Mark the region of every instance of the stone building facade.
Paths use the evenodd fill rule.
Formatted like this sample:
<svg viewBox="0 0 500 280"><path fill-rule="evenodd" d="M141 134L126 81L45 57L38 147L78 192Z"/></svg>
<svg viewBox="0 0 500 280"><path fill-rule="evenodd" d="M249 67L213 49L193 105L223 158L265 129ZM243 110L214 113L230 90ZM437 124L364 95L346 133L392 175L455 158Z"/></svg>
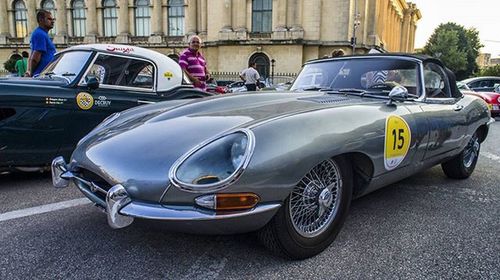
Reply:
<svg viewBox="0 0 500 280"><path fill-rule="evenodd" d="M365 53L373 47L391 52L413 52L416 26L421 14L415 4L401 0L73 0L69 1L55 0L0 0L0 61L5 61L12 53L29 49L29 34L36 26L36 11L42 8L50 10L56 18L55 28L51 34L58 50L77 44L90 43L122 43L151 48L174 56L185 48L188 35L199 34L204 42L203 50L211 72L236 72L246 67L250 60L257 61L260 73L267 77L273 73L296 73L307 60L330 56L334 50L342 49L347 55L353 52L352 44L354 40L356 53Z"/></svg>

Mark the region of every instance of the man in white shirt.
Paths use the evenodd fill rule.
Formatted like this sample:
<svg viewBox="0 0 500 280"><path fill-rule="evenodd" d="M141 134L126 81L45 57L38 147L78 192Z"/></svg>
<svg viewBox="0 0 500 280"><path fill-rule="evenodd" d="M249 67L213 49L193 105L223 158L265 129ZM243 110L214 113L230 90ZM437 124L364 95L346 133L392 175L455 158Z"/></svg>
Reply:
<svg viewBox="0 0 500 280"><path fill-rule="evenodd" d="M247 89L247 91L256 91L257 89L257 84L260 77L259 73L256 69L256 63L254 62L249 62L249 67L241 72L240 77L244 82L245 80L245 85Z"/></svg>

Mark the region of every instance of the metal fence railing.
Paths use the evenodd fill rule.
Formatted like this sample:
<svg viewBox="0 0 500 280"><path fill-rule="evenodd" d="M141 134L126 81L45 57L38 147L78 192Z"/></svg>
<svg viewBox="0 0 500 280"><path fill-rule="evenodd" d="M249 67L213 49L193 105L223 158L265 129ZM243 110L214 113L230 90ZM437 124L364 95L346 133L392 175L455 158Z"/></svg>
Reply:
<svg viewBox="0 0 500 280"><path fill-rule="evenodd" d="M277 73L273 76L270 76L264 79L270 85L275 85L292 81L296 76L298 74L294 73ZM211 75L213 78L219 81L240 81L239 72L212 72Z"/></svg>

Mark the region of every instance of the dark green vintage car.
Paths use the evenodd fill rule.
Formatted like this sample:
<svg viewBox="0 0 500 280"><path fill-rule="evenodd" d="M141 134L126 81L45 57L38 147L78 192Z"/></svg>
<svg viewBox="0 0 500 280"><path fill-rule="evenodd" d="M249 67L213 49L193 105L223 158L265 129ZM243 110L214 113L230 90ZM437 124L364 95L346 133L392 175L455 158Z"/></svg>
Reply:
<svg viewBox="0 0 500 280"><path fill-rule="evenodd" d="M190 83L184 76L178 64L166 56L154 51L137 47L118 45L95 44L72 47L57 54L53 62L47 66L40 76L33 78L0 78L0 171L19 170L27 171L42 170L49 165L54 157L61 154L68 159L78 141L104 119L113 113L136 106L166 100L204 97L210 94L194 89Z"/></svg>

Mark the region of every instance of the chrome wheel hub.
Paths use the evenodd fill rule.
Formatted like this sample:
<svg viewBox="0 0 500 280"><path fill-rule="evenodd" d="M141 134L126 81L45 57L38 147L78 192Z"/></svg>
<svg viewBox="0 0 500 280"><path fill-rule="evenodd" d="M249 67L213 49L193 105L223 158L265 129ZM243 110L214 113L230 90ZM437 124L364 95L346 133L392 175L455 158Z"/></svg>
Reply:
<svg viewBox="0 0 500 280"><path fill-rule="evenodd" d="M290 197L289 212L293 226L299 235L309 238L317 236L326 230L335 218L339 205L342 187L342 178L337 164L332 160L326 160L311 170L299 183L294 189Z"/></svg>
<svg viewBox="0 0 500 280"><path fill-rule="evenodd" d="M480 145L478 137L474 134L471 139L467 145L464 151L464 155L463 162L464 166L467 168L471 167L473 163L478 156L479 155Z"/></svg>

